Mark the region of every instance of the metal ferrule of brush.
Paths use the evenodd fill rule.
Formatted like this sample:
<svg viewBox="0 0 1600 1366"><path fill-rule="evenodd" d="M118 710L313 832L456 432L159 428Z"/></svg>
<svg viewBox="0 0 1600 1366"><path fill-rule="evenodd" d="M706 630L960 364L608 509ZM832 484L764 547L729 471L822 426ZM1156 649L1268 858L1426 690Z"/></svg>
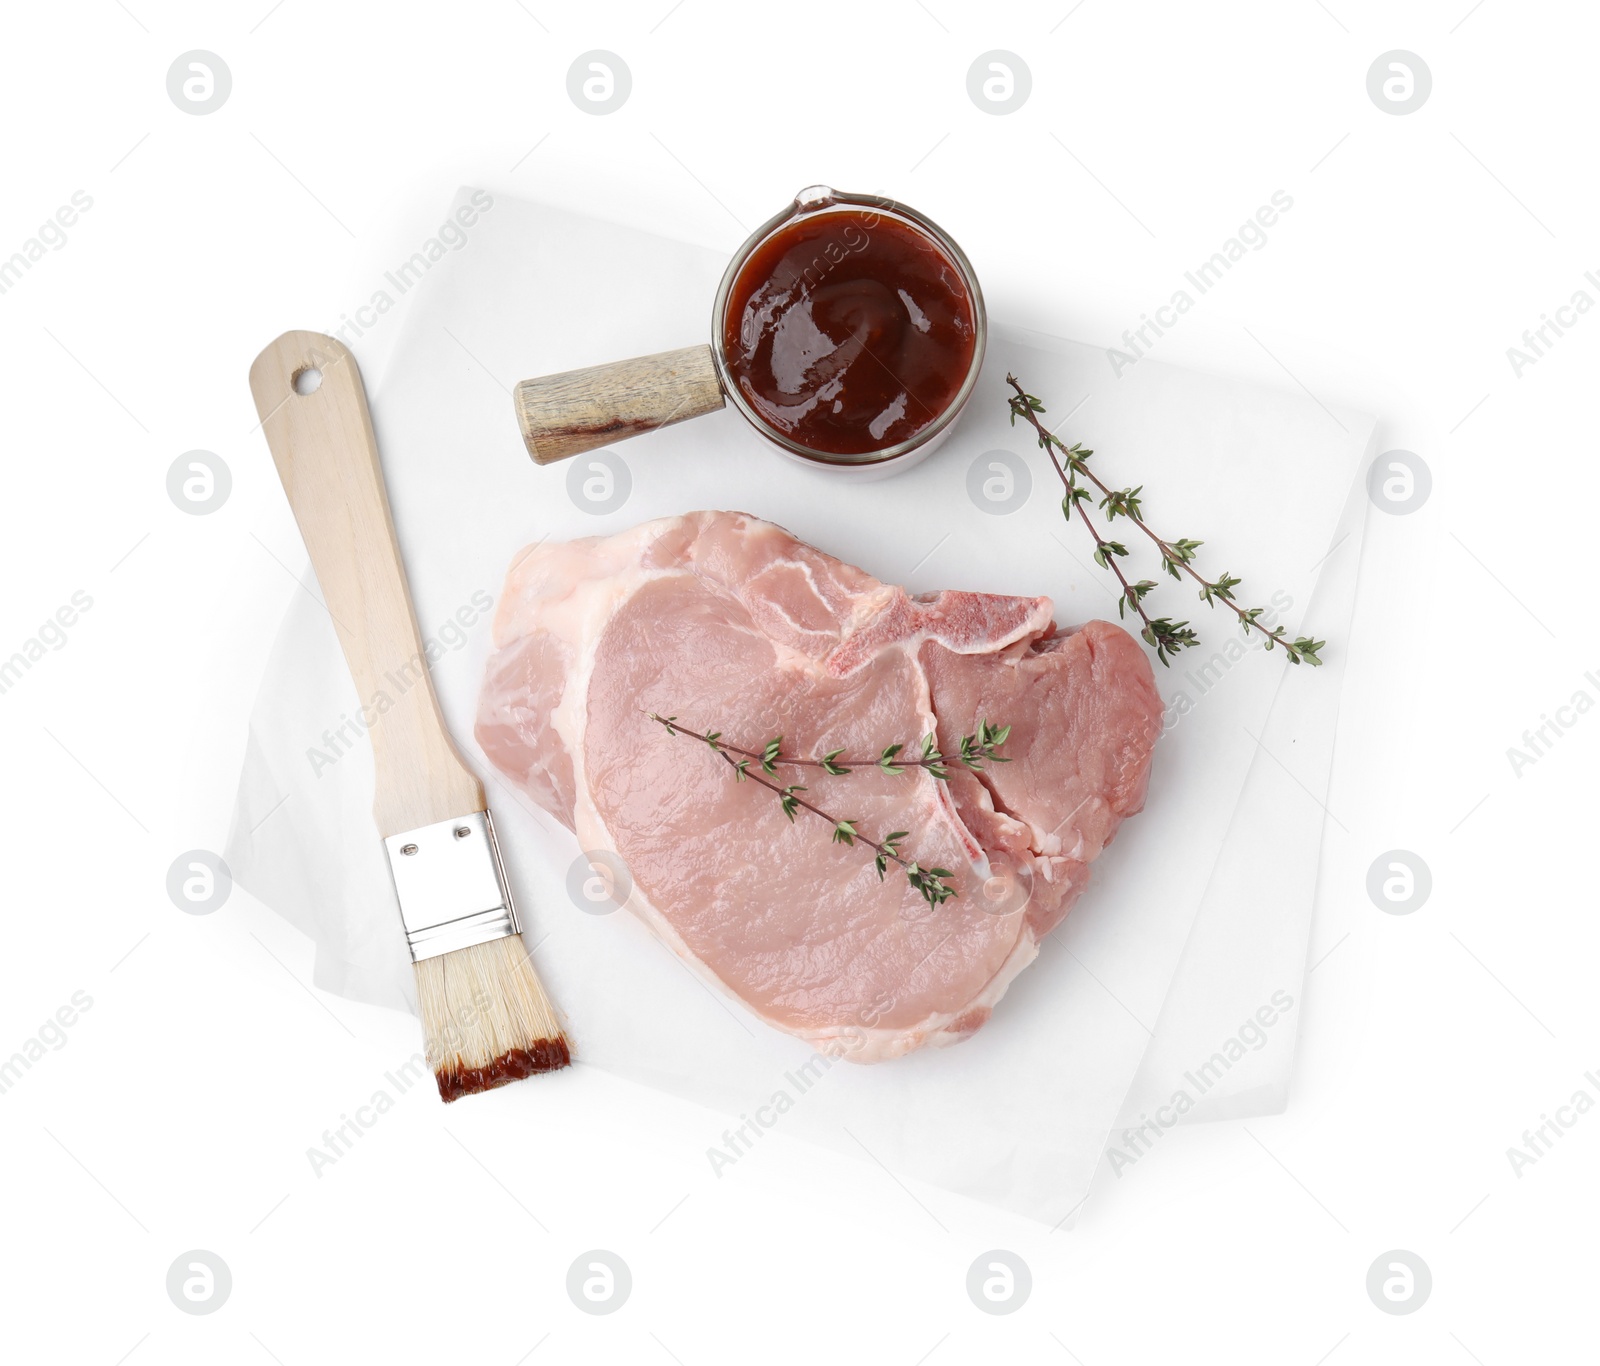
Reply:
<svg viewBox="0 0 1600 1366"><path fill-rule="evenodd" d="M387 837L384 841L399 901L410 954L414 963L520 933L520 926L506 878L489 812L479 811Z"/></svg>

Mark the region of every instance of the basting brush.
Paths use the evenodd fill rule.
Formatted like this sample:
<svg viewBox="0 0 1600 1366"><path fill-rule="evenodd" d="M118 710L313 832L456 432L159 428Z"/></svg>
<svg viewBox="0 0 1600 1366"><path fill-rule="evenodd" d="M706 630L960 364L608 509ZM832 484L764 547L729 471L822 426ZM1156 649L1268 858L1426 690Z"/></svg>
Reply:
<svg viewBox="0 0 1600 1366"><path fill-rule="evenodd" d="M268 444L300 529L361 700L375 759L374 816L388 856L416 978L428 1060L445 1102L569 1064L568 1042L525 948L480 780L464 764L445 726L434 692L391 516L364 388L354 357L339 341L321 334L292 330L271 343L251 365L250 384Z"/></svg>

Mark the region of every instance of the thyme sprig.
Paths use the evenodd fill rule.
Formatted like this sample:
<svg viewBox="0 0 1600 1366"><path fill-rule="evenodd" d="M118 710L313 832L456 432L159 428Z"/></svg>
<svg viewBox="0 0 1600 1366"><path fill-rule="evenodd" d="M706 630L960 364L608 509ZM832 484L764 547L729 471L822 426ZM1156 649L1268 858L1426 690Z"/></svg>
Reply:
<svg viewBox="0 0 1600 1366"><path fill-rule="evenodd" d="M844 750L833 750L818 761L783 754L781 736L773 739L757 752L723 742L720 731L699 732L679 724L676 717L649 712L649 719L662 725L671 736L682 735L702 741L734 770L736 781L753 781L778 796L782 812L793 823L797 809L807 811L832 825L831 841L850 847L858 843L874 851L873 863L881 882L891 862L902 868L911 886L933 907L956 895L950 869L924 867L903 855L898 845L910 835L907 831L892 831L875 840L861 832L855 819L840 818L800 795L809 789L801 784L782 784L769 777L781 765L816 767L831 775L846 776L856 767L841 760ZM976 770L986 761L1008 762L993 751L1003 743L1011 727L992 727L981 721L977 733L964 737L956 761ZM918 758L896 762L903 745L888 746L875 763L887 773L898 774L910 767L921 767L942 780L949 778L946 763L929 735Z"/></svg>
<svg viewBox="0 0 1600 1366"><path fill-rule="evenodd" d="M1178 651L1200 645L1199 637L1186 621L1174 622L1169 618L1151 618L1142 601L1158 585L1147 578L1132 584L1116 560L1129 556L1125 545L1099 533L1083 504L1092 501L1097 490L1100 495L1098 503L1108 527L1120 516L1132 522L1154 543L1167 575L1177 581L1187 576L1199 585L1199 599L1212 608L1220 604L1234 612L1247 638L1252 630L1264 637L1267 651L1281 645L1292 665L1305 662L1316 668L1323 662L1318 654L1327 642L1304 636L1289 641L1286 627L1269 628L1259 620L1265 608L1241 606L1234 593L1243 580L1225 571L1215 580L1209 580L1194 567L1195 553L1204 542L1186 537L1170 541L1158 535L1144 520L1142 505L1143 485L1113 490L1097 476L1087 463L1094 452L1077 443L1070 446L1044 426L1038 415L1046 411L1041 401L1024 390L1013 374L1006 377L1015 394L1008 398L1012 426L1020 416L1036 429L1039 446L1045 450L1064 486L1063 515L1070 521L1075 507L1095 542L1095 562L1113 571L1121 586L1118 602L1119 617L1131 606L1144 624L1140 634L1166 666Z"/></svg>
<svg viewBox="0 0 1600 1366"><path fill-rule="evenodd" d="M905 757L906 745L898 743L886 746L875 760L848 756L842 747L828 752L820 758L808 758L783 751L783 736L770 738L759 751L742 748L722 740L722 732L700 733L677 724L676 717L663 718L651 712L651 718L670 728L742 756L741 769L754 761L769 775L782 765L817 768L832 776L847 776L858 768L875 767L893 776L912 768L924 769L937 780L947 781L951 762L976 771L986 762L1005 763L1011 760L997 752L1010 735L1011 726L999 727L981 719L975 732L962 737L955 756L945 756L937 746L935 735L928 734L910 757Z"/></svg>

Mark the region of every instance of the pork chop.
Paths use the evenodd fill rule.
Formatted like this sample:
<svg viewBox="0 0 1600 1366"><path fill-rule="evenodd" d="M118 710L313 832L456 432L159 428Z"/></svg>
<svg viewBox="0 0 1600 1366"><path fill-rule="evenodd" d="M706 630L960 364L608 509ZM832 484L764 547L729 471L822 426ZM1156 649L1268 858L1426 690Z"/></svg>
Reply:
<svg viewBox="0 0 1600 1366"><path fill-rule="evenodd" d="M1089 865L1142 803L1162 710L1145 650L1121 627L1102 621L1057 631L1050 599L950 591L914 598L750 515L702 511L646 523L613 536L529 547L513 561L497 611L475 735L491 763L576 834L583 850L615 852L633 878L628 904L698 974L771 1025L845 1058L867 1063L966 1038L976 1030L1086 885ZM973 772L954 766L947 784L914 767L894 776L870 765L836 777L811 769L780 769L778 781L805 784L807 798L872 837L905 830L904 856L951 871L956 896L931 906L893 864L880 880L869 849L832 842L828 823L801 809L791 823L774 793L735 775L705 743L666 731L650 712L754 750L780 734L787 753L874 758L891 742L914 750L930 732L947 755L984 720L1012 728L1000 752L1012 761Z"/></svg>

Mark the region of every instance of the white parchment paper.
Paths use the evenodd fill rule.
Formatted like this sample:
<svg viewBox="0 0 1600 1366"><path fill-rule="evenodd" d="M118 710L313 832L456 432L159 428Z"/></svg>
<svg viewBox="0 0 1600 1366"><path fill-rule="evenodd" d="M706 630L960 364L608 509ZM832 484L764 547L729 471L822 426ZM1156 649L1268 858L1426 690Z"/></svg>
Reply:
<svg viewBox="0 0 1600 1366"><path fill-rule="evenodd" d="M465 243L418 283L373 411L398 529L442 707L459 742L487 780L507 865L542 976L566 1017L577 1058L736 1117L880 1161L895 1172L1055 1224L1080 1207L1135 1080L1158 1095L1193 1052L1210 1053L1214 1025L1286 981L1298 998L1339 689L1339 668L1288 670L1175 584L1151 598L1163 613L1194 619L1207 643L1158 678L1169 709L1145 813L1125 824L1082 900L971 1042L874 1067L828 1062L709 990L628 914L593 915L568 890L588 869L571 835L497 780L470 738L493 602L510 559L528 541L610 532L648 518L711 506L749 511L914 592L947 587L1053 596L1061 622L1115 615L1114 596L1080 532L1063 524L1054 474L1022 430L1009 427L1004 376L1013 369L1113 485L1144 483L1147 516L1170 536L1204 537L1206 566L1243 575L1252 600L1275 601L1288 627L1336 637L1348 627L1361 522L1344 517L1373 420L1296 396L1144 361L1116 374L1101 349L994 328L981 385L948 442L920 468L877 484L848 484L772 455L731 410L618 445L626 500L597 516L567 489L604 473L585 459L540 470L522 449L508 391L517 378L703 341L722 260L716 253L559 210L498 199ZM354 718L360 705L311 577L285 617L256 705L227 859L239 883L315 939L317 986L357 999L408 1008L412 977L382 850L371 823L372 758ZM1007 451L1033 473L1031 495L1003 516L980 510L967 491L1003 461ZM1280 1030L1270 1063L1221 1079L1216 1093L1280 1100L1292 1055L1292 1030ZM1282 852L1296 876L1270 889L1251 874L1251 851L1264 841ZM1265 785L1285 761L1299 777L1294 802ZM1132 527L1125 534L1142 575L1159 577ZM1266 924L1271 946L1257 958L1252 944ZM708 1151L708 1174L727 1165Z"/></svg>

